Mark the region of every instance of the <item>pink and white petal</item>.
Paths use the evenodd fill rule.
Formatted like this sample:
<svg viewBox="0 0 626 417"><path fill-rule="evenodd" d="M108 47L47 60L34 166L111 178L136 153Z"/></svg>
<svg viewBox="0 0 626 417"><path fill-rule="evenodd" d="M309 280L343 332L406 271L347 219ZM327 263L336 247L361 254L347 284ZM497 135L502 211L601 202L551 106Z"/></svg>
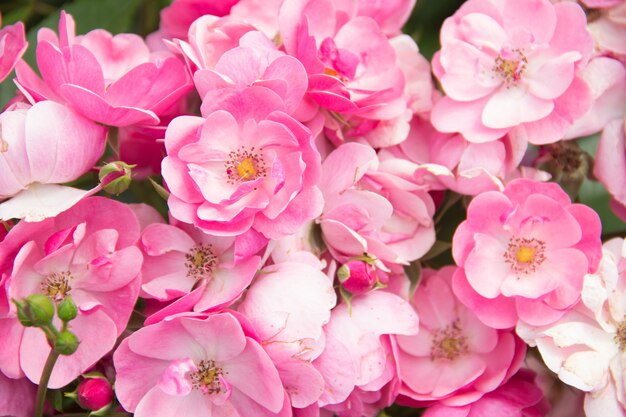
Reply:
<svg viewBox="0 0 626 417"><path fill-rule="evenodd" d="M205 359L205 349L187 329L183 325L181 320L166 320L142 328L133 334L129 341L128 348L135 353L150 358L172 361L185 358L189 358L195 361L199 361Z"/></svg>
<svg viewBox="0 0 626 417"><path fill-rule="evenodd" d="M229 314L216 314L210 316L206 319L190 318L184 317L180 319L181 326L192 336L199 346L202 346L206 353L205 357L209 358L218 362L227 361L236 357L242 353L246 345L246 341L245 336L240 324L235 317Z"/></svg>
<svg viewBox="0 0 626 417"><path fill-rule="evenodd" d="M503 259L507 249L506 242L485 234L480 233L476 233L474 237L475 245L473 249L467 257L464 266L468 282L477 293L484 297L492 299L500 295L502 286L511 272L511 266Z"/></svg>
<svg viewBox="0 0 626 417"><path fill-rule="evenodd" d="M39 222L47 218L54 217L73 206L82 199L98 191L99 187L89 190L84 190L53 184L42 184L34 183L11 199L0 203L0 220L23 219L28 222Z"/></svg>
<svg viewBox="0 0 626 417"><path fill-rule="evenodd" d="M212 404L210 398L199 391L193 391L189 395L183 396L174 396L166 394L157 386L148 391L137 405L135 410L134 415L138 417L186 417L202 415L208 417L212 417Z"/></svg>
<svg viewBox="0 0 626 417"><path fill-rule="evenodd" d="M554 109L553 101L540 98L528 91L526 91L520 87L514 87L508 88L502 87L498 91L489 98L481 114L481 121L487 127L495 129L511 128L523 123L539 120L550 114Z"/></svg>
<svg viewBox="0 0 626 417"><path fill-rule="evenodd" d="M555 99L563 94L568 88L572 82L574 77L575 62L579 60L581 56L578 52L572 51L548 60L535 67L532 61L526 68L525 80L531 94L541 99L549 100Z"/></svg>
<svg viewBox="0 0 626 417"><path fill-rule="evenodd" d="M503 18L503 27L512 29L517 26L521 26L532 35L533 43L542 44L546 44L552 39L557 27L557 16L553 5L547 0L530 0L523 3L514 0L504 1Z"/></svg>

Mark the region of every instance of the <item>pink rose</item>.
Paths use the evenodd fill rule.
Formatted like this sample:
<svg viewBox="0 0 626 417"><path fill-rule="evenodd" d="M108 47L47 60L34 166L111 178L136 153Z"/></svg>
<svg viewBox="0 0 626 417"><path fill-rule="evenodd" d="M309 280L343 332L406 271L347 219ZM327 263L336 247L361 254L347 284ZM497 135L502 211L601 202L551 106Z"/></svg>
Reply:
<svg viewBox="0 0 626 417"><path fill-rule="evenodd" d="M110 351L126 327L139 293L142 254L135 244L139 236L139 225L133 212L126 206L111 199L92 197L83 200L67 211L38 223L21 222L13 227L0 246L0 274L7 279L4 283L8 297L20 300L34 293L46 294L56 303L70 295L78 308L78 317L71 321L70 328L80 341L77 351L70 356L63 356L58 359L51 376L49 388L58 388L68 384ZM0 303L0 334L4 335L6 344L0 357L0 370L8 376L16 378L25 374L31 381L38 382L50 349L43 331L34 327L23 327L18 320L14 305L5 310Z"/></svg>
<svg viewBox="0 0 626 417"><path fill-rule="evenodd" d="M5 27L0 30L0 82L4 80L9 75L20 59L27 48L28 45L25 38L25 32L24 25L20 20L16 23Z"/></svg>
<svg viewBox="0 0 626 417"><path fill-rule="evenodd" d="M586 112L592 103L589 87L579 78L579 70L585 66L592 53L593 41L586 29L586 16L580 6L569 1L553 5L547 0L507 0L500 2L470 0L444 22L441 31L442 48L433 59L433 71L446 93L446 97L439 101L432 112L432 123L441 132L460 132L471 142L487 142L495 140L515 129L523 130L531 144L551 143L561 139L574 120Z"/></svg>
<svg viewBox="0 0 626 417"><path fill-rule="evenodd" d="M534 325L542 325L556 321L579 301L584 275L596 270L601 256L600 219L592 209L580 204L572 204L568 196L556 183L541 183L525 179L518 179L509 183L502 192L491 191L481 194L473 199L468 208L467 219L458 226L453 239L453 255L457 264L462 267L455 274L453 286L455 294L487 325L497 328L506 328L514 326L518 320Z"/></svg>
<svg viewBox="0 0 626 417"><path fill-rule="evenodd" d="M322 197L317 185L320 169L320 157L314 146L311 131L286 114L281 98L267 88L254 86L241 90L227 89L210 92L204 99L202 110L206 118L194 117L181 117L174 119L167 129L165 143L168 155L162 163L163 178L171 191L168 203L172 216L184 222L193 224L208 233L223 236L238 236L252 229L268 238L275 239L294 233L306 222L318 216L322 208Z"/></svg>
<svg viewBox="0 0 626 417"><path fill-rule="evenodd" d="M192 89L191 80L182 62L175 56L165 53L151 53L142 38L133 34L112 35L108 32L98 29L81 36L75 36L75 25L72 16L62 11L59 23L59 36L50 29L41 29L38 35L37 62L44 82L24 63L19 64L16 71L17 81L24 91L37 101L48 99L68 103L87 118L103 124L115 126L126 126L134 124L158 124L159 115Z"/></svg>

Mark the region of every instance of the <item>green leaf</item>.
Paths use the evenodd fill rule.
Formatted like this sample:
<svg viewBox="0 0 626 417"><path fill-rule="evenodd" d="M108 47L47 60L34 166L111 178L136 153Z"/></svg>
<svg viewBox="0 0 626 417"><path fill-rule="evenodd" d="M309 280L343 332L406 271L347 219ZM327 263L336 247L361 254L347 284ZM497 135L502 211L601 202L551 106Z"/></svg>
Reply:
<svg viewBox="0 0 626 417"><path fill-rule="evenodd" d="M622 235L626 234L626 224L615 215L611 209L610 204L610 195L604 186L600 183L595 181L585 180L582 185L579 195L579 199L580 203L587 205L597 212L600 217L602 224L603 235L606 239L607 236Z"/></svg>
<svg viewBox="0 0 626 417"><path fill-rule="evenodd" d="M159 184L153 179L149 177L148 178L148 179L154 188L158 195L166 201L168 200L170 194L163 186Z"/></svg>
<svg viewBox="0 0 626 417"><path fill-rule="evenodd" d="M63 8L67 13L71 14L76 22L76 34L83 34L97 28L106 30L114 34L133 31L133 27L138 9L141 4L141 0L77 0L71 3L64 4ZM57 31L60 12L59 10L49 15L35 26L29 30L27 37L29 43L29 47L25 54L24 58L31 66L35 67L35 55L37 40L37 33L40 28L47 27Z"/></svg>
<svg viewBox="0 0 626 417"><path fill-rule="evenodd" d="M450 242L446 242L437 240L430 249L420 260L425 261L429 260L436 257L440 255L446 251L450 250L452 246Z"/></svg>

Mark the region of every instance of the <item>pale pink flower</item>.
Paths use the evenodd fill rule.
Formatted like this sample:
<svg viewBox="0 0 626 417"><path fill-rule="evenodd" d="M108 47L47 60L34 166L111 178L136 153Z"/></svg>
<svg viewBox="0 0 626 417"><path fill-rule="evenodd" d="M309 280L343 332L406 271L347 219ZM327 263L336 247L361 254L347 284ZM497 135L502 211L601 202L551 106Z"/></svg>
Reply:
<svg viewBox="0 0 626 417"><path fill-rule="evenodd" d="M125 126L136 124L158 124L160 115L192 89L190 77L183 63L175 56L161 52L152 54L141 37L133 34L113 35L99 28L81 36L75 36L75 23L70 15L62 11L59 23L59 36L50 29L44 28L38 33L37 62L43 81L24 63L20 63L16 68L17 81L23 92L36 101L47 99L68 103L87 118L106 125Z"/></svg>
<svg viewBox="0 0 626 417"><path fill-rule="evenodd" d="M423 417L488 417L492 416L529 417L544 417L550 408L535 380L535 374L531 371L522 369L513 376L508 382L482 397L472 404L454 407L441 404L437 404L424 411Z"/></svg>
<svg viewBox="0 0 626 417"><path fill-rule="evenodd" d="M43 293L57 303L69 295L78 307L78 317L71 322L70 327L80 341L78 350L70 356L63 356L58 359L51 376L49 387L54 388L65 386L90 367L113 348L117 339L125 329L139 292L142 258L141 251L134 245L139 237L139 225L133 212L123 204L107 198L93 197L83 200L67 211L38 223L21 222L14 226L0 246L0 273L7 277L4 283L8 297L20 300L34 293ZM14 304L6 311L0 311L0 331L6 343L0 358L0 370L14 379L25 374L31 381L38 382L50 349L43 331L34 327L24 328L17 319Z"/></svg>
<svg viewBox="0 0 626 417"><path fill-rule="evenodd" d="M589 207L579 204L572 204L567 194L557 184L518 179L509 183L502 192L491 191L477 195L468 206L467 219L458 226L453 239L453 257L460 268L454 275L454 293L487 325L497 328L513 327L519 320L534 325L548 324L559 319L579 301L584 275L596 270L601 256L601 226L599 216Z"/></svg>
<svg viewBox="0 0 626 417"><path fill-rule="evenodd" d="M25 32L24 25L20 20L14 24L5 27L0 30L0 82L2 82L12 71L20 59L27 48L28 44L25 38ZM1 22L1 15L0 17L0 24Z"/></svg>
<svg viewBox="0 0 626 417"><path fill-rule="evenodd" d="M582 295L582 301L577 307L566 314L557 322L549 326L536 327L520 324L517 331L532 345L536 345L546 365L564 382L588 393L585 397L585 409L587 417L600 417L604 415L619 416L626 415L626 392L623 382L625 353L626 349L626 246L623 239L615 239L605 243L603 257L597 273L586 275Z"/></svg>
<svg viewBox="0 0 626 417"><path fill-rule="evenodd" d="M598 144L594 167L594 175L607 189L616 203L622 207L626 207L626 150L625 131L626 127L625 120L614 120L607 124L603 131Z"/></svg>
<svg viewBox="0 0 626 417"><path fill-rule="evenodd" d="M493 1L470 0L444 22L441 31L442 48L433 59L433 70L447 95L435 105L432 115L433 125L442 132L461 132L469 141L481 143L496 140L512 130L522 129L531 144L551 143L561 139L574 120L586 112L591 104L591 94L586 84L580 79L578 71L585 66L593 51L593 41L586 29L586 17L581 7L574 3L566 2L553 5L547 0L517 0Z"/></svg>
<svg viewBox="0 0 626 417"><path fill-rule="evenodd" d="M276 366L291 404L295 408L304 408L316 402L324 391L324 379L312 363L323 351L325 343L323 327L329 321L332 309L336 303L336 295L331 280L321 271L309 265L295 262L284 262L264 268L246 293L244 301L238 306L238 311L245 315L258 334L264 348Z"/></svg>
<svg viewBox="0 0 626 417"><path fill-rule="evenodd" d="M380 164L373 149L369 146L356 143L345 143L335 150L326 158L322 166L322 176L320 187L324 194L325 204L322 216L317 220L321 226L324 239L332 255L340 262L345 263L351 258L361 256L366 253L385 262L406 263L417 259L429 250L435 239L432 217L435 209L432 199L424 189L410 180L412 171L406 172L404 161L388 160Z"/></svg>
<svg viewBox="0 0 626 417"><path fill-rule="evenodd" d="M420 332L414 336L397 336L399 354L398 358L400 377L403 383L401 394L419 403L439 400L443 404L453 406L463 406L475 402L487 393L494 390L508 380L520 367L526 352L525 344L510 331L498 330L488 327L480 321L472 311L460 303L453 293L451 286L452 276L457 267L448 266L438 271L424 270L422 280L412 299L412 303L420 319Z"/></svg>
<svg viewBox="0 0 626 417"><path fill-rule="evenodd" d="M387 35L392 36L400 34L402 27L408 19L415 5L416 0L394 0L387 2L382 2L378 0L359 0L357 12L358 16L368 16L376 20L381 28Z"/></svg>
<svg viewBox="0 0 626 417"><path fill-rule="evenodd" d="M279 17L280 35L287 53L296 57L302 62L309 75L308 97L327 111L327 134L337 143L347 139L363 138L375 146L387 146L398 143L405 139L411 114L408 103L411 94L405 94L406 79L402 67L409 69L411 62L418 66L423 64L416 49L412 53L399 44L401 66L394 46L381 30L376 21L367 16L356 16L354 8L343 8L345 4L328 0L286 0L281 7ZM410 38L402 38L400 42L411 42ZM425 96L430 100L430 91L424 91ZM427 80L428 76L425 72L422 79Z"/></svg>
<svg viewBox="0 0 626 417"><path fill-rule="evenodd" d="M104 150L107 129L85 118L67 106L50 101L43 101L31 106L20 105L12 109L0 114L0 170L0 200L11 198L0 204L0 219L24 218L28 221L39 221L45 218L54 216L70 207L90 192L63 186L57 184L73 181L94 167Z"/></svg>
<svg viewBox="0 0 626 417"><path fill-rule="evenodd" d="M600 131L612 120L623 118L626 114L626 68L623 63L609 57L595 56L580 73L581 77L588 85L592 94L593 104L587 113L576 119L563 138L568 139L590 135Z"/></svg>
<svg viewBox="0 0 626 417"><path fill-rule="evenodd" d="M27 378L13 379L9 378L0 372L0 415L4 416L19 417L30 417L33 415L36 396L37 386L31 382Z"/></svg>
<svg viewBox="0 0 626 417"><path fill-rule="evenodd" d="M234 237L217 237L206 234L192 226L184 225L178 226L156 223L146 227L141 236L141 246L145 260L142 270L142 295L162 301L168 301L188 294L194 289L193 310L198 312L223 308L227 306L240 296L243 291L251 282L261 263L261 257L252 256L240 261L235 261Z"/></svg>
<svg viewBox="0 0 626 417"><path fill-rule="evenodd" d="M246 327L231 312L208 315L178 315L140 329L124 340L114 355L114 363L117 373L115 388L117 397L124 408L138 417L162 417L208 415L219 416L288 416L282 411L285 399L284 390L277 370L257 340L248 333Z"/></svg>
<svg viewBox="0 0 626 417"><path fill-rule="evenodd" d="M241 88L254 85L267 87L280 96L283 100L288 114L293 114L300 105L308 85L307 75L303 66L297 59L278 50L272 41L259 31L251 31L244 34L239 40L239 46L224 52L216 63L213 69L201 69L193 74L196 87L202 98L210 91L223 88Z"/></svg>
<svg viewBox="0 0 626 417"><path fill-rule="evenodd" d="M275 239L297 232L302 225L320 214L323 203L317 184L320 170L320 155L314 147L311 131L286 114L283 102L274 92L264 87L253 86L242 90L229 89L211 92L204 99L202 110L206 118L186 116L174 119L167 129L165 142L168 155L162 163L163 178L171 191L168 203L172 216L183 222L191 223L208 233L224 236L239 236L252 229L268 238Z"/></svg>
<svg viewBox="0 0 626 417"><path fill-rule="evenodd" d="M622 1L618 0L608 1L593 1L587 0L583 1L588 7L596 9L592 11L599 14L590 19L588 24L588 28L595 41L596 47L600 53L604 53L615 56L622 61L626 61L626 46L624 40L626 37L626 4Z"/></svg>
<svg viewBox="0 0 626 417"><path fill-rule="evenodd" d="M188 67L192 73L200 69L213 69L222 55L231 49L238 47L240 38L246 33L256 29L247 23L240 21L229 16L219 17L212 15L204 15L193 22L189 28L188 34L180 39L175 39L171 44L183 55Z"/></svg>
<svg viewBox="0 0 626 417"><path fill-rule="evenodd" d="M397 377L397 368L394 356L395 335L415 335L419 328L418 316L410 305L397 295L378 290L353 298L349 306L344 303L333 309L329 323L325 327L326 342L324 351L313 363L322 375L325 381L324 393L318 402L320 407L343 403L356 388L366 392L378 391Z"/></svg>
<svg viewBox="0 0 626 417"><path fill-rule="evenodd" d="M239 0L174 0L170 5L162 9L160 13L160 29L165 38L174 38L185 39L189 29L193 22L204 15L221 16L228 15L231 9Z"/></svg>

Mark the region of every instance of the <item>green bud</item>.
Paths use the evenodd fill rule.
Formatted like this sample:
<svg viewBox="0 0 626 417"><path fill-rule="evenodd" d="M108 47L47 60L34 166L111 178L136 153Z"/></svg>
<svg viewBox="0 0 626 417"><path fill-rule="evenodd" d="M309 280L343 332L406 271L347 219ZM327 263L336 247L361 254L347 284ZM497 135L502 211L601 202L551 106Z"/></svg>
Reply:
<svg viewBox="0 0 626 417"><path fill-rule="evenodd" d="M74 353L77 349L80 342L79 341L75 334L74 334L68 330L62 330L56 337L54 344L54 350L62 355L70 355Z"/></svg>
<svg viewBox="0 0 626 417"><path fill-rule="evenodd" d="M347 280L350 276L350 271L349 267L345 264L344 263L337 271L337 276L340 282L341 283L342 283Z"/></svg>
<svg viewBox="0 0 626 417"><path fill-rule="evenodd" d="M68 322L72 320L77 317L77 307L73 301L70 296L66 296L57 306L57 314L60 319L65 322Z"/></svg>
<svg viewBox="0 0 626 417"><path fill-rule="evenodd" d="M107 193L117 195L125 191L129 188L132 178L132 168L136 167L136 165L129 165L121 161L116 161L107 164L99 170L99 179L104 189Z"/></svg>
<svg viewBox="0 0 626 417"><path fill-rule="evenodd" d="M54 315L54 304L50 298L42 294L33 294L26 297L25 302L24 314L32 323L35 326L41 327L50 324Z"/></svg>
<svg viewBox="0 0 626 417"><path fill-rule="evenodd" d="M12 300L13 302L16 306L18 319L23 326L28 327L32 327L33 323L26 313L25 309L26 307L24 303L17 300Z"/></svg>

